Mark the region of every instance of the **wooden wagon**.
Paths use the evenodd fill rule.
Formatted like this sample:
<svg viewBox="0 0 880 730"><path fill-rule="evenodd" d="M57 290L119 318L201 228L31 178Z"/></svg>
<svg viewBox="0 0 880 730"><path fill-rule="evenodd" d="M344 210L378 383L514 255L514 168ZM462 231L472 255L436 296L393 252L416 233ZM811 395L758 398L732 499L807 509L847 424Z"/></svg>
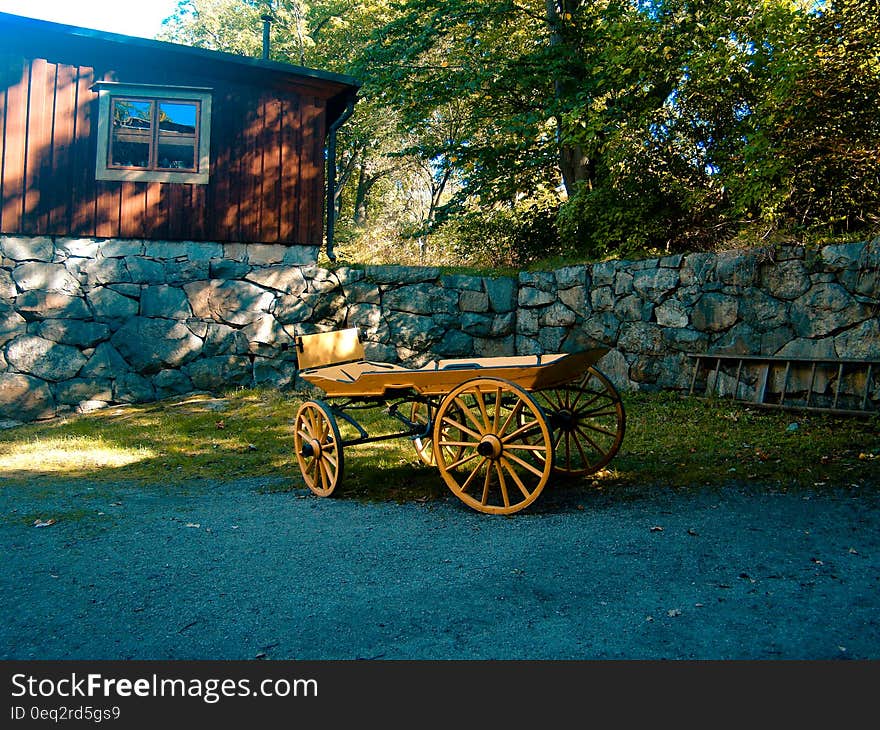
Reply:
<svg viewBox="0 0 880 730"><path fill-rule="evenodd" d="M503 357L434 360L418 369L367 360L356 328L296 337L296 345L300 376L327 394L327 400L310 399L301 404L294 419L294 448L303 479L311 491L319 496L331 496L344 478L344 447L394 438L410 438L421 461L438 469L449 489L465 504L481 512L500 514L516 513L536 500L552 474L587 475L604 467L616 454L624 437L625 415L620 396L608 378L593 366L608 351L604 347L573 353ZM391 434L371 435L352 415L356 409L380 407L403 427ZM340 435L340 421L352 426L357 436L345 439Z"/></svg>

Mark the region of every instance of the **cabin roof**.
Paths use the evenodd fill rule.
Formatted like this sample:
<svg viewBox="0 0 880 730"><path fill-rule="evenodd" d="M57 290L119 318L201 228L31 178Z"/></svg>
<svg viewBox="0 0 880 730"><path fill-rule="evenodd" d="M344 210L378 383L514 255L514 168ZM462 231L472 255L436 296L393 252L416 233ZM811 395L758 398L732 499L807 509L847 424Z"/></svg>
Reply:
<svg viewBox="0 0 880 730"><path fill-rule="evenodd" d="M141 62L151 62L163 65L170 63L191 70L194 76L207 75L230 77L269 87L290 88L310 92L337 102L330 105L341 114L342 108L339 102L354 95L361 86L359 81L349 76L296 65L173 43L130 36L63 24L0 12L0 37L8 34L2 45L6 46L13 40L27 43L39 51L56 51L60 42L72 47L87 47L93 51L100 47L109 52L128 57L135 57Z"/></svg>

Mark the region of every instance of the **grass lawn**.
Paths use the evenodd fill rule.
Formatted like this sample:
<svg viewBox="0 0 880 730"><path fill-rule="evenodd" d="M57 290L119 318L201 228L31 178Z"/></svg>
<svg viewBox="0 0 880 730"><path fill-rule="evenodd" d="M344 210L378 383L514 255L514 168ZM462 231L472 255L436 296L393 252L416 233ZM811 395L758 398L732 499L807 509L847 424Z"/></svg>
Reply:
<svg viewBox="0 0 880 730"><path fill-rule="evenodd" d="M156 403L104 409L87 415L76 415L0 431L0 485L19 484L45 489L55 479L86 480L92 485L115 481L173 487L196 480L206 483L248 477L278 477L273 490L304 489L292 447L291 425L298 405L307 396L270 390L235 390L218 397L197 394ZM625 395L626 435L619 453L601 473L565 482L579 489L612 490L616 487L700 488L735 481L760 483L780 489L880 487L880 418L851 418L758 409L730 401L707 401L660 393ZM403 438L345 448L345 476L335 494L343 498L370 500L428 500L449 494L437 470L421 464L409 439ZM378 410L357 412L358 420L372 433L394 432L399 425Z"/></svg>

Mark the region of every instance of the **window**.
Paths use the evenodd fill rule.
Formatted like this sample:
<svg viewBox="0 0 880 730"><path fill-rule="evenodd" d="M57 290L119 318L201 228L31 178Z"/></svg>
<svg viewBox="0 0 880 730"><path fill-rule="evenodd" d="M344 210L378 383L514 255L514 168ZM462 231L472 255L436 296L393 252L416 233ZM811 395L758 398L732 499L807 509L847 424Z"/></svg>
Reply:
<svg viewBox="0 0 880 730"><path fill-rule="evenodd" d="M211 102L210 89L137 85L100 82L93 87L99 92L99 141L95 177L102 180L154 181L204 184L208 182Z"/></svg>

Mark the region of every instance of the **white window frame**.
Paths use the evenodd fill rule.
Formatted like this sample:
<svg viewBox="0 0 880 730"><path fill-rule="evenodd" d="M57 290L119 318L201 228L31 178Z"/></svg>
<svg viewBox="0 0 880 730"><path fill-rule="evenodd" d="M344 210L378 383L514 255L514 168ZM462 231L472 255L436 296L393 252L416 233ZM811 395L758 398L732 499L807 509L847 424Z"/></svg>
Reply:
<svg viewBox="0 0 880 730"><path fill-rule="evenodd" d="M91 89L98 91L98 139L96 161L96 180L134 181L147 181L177 183L205 184L209 182L211 112L211 88L189 87L123 83L102 81L94 84ZM199 103L198 146L198 165L196 171L121 169L108 166L112 129L111 111L113 97L138 98L156 101L170 100L177 101L191 101Z"/></svg>

